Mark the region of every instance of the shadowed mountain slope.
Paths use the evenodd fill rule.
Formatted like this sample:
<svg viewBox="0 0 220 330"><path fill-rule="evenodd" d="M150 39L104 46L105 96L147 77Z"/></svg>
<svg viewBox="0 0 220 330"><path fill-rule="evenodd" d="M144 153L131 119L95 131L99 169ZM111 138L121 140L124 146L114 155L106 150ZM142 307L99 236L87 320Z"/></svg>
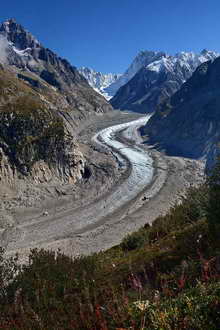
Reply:
<svg viewBox="0 0 220 330"><path fill-rule="evenodd" d="M200 65L191 78L170 98L159 106L157 111L142 130L142 134L147 134L151 143L158 143L161 148L165 148L170 154L198 158L203 157L207 159L207 167L212 165L219 151L220 133L220 57L213 62L209 61Z"/></svg>
<svg viewBox="0 0 220 330"><path fill-rule="evenodd" d="M214 60L218 55L217 53L205 50L203 50L200 54L188 53L184 53L184 52L171 56L164 53L158 53L158 58L154 59L149 63L143 65L137 73L133 77L133 78L120 88L115 95L110 101L114 108L118 108L126 110L130 110L142 113L149 113L154 112L158 104L159 104L172 95L178 90L187 79L189 79L194 71L200 64L209 60Z"/></svg>

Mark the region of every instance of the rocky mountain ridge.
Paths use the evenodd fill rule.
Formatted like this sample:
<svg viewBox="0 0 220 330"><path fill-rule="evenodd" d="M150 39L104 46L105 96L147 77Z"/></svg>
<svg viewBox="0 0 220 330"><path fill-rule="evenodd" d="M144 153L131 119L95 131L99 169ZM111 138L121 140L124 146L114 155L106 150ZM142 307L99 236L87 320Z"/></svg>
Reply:
<svg viewBox="0 0 220 330"><path fill-rule="evenodd" d="M101 94L108 98L112 98L114 96L121 86L125 85L128 81L132 79L137 72L145 65L147 65L153 62L166 55L164 52L148 51L140 51L134 59L131 64L126 71L122 74L112 74L112 73L105 75L103 73L97 72L91 69L87 68L78 68L79 72L84 76L93 88L101 91ZM104 84L103 82L104 79Z"/></svg>
<svg viewBox="0 0 220 330"><path fill-rule="evenodd" d="M47 83L54 90L62 93L63 99L62 106L66 108L70 107L79 110L83 113L83 111L88 113L97 112L104 112L110 110L111 108L104 98L94 91L88 84L85 78L79 74L78 70L74 67L66 60L61 58L49 49L44 47L27 31L19 24L15 20L11 19L3 23L0 27L0 40L1 46L0 59L2 64L7 65L14 69L19 74L19 78L22 78L31 84ZM28 74L34 79L28 79L27 74ZM38 81L34 82L36 77Z"/></svg>
<svg viewBox="0 0 220 330"><path fill-rule="evenodd" d="M212 167L220 150L220 96L219 92L220 88L220 56L213 61L209 61L202 64L198 67L190 79L184 83L180 89L172 96L159 106L157 111L150 119L145 128L142 129L142 133L148 137L150 143L157 144L161 148L166 150L169 154L174 155L196 158L204 158L207 162L207 168Z"/></svg>
<svg viewBox="0 0 220 330"><path fill-rule="evenodd" d="M146 66L151 63L157 60L162 56L166 56L164 52L149 51L142 51L138 53L138 54L134 59L131 64L125 72L125 73L120 76L116 81L106 88L106 92L113 96L114 96L119 89L134 77L137 72L144 66Z"/></svg>
<svg viewBox="0 0 220 330"><path fill-rule="evenodd" d="M63 182L74 183L83 176L85 165L85 159L78 145L74 138L73 128L68 127L64 120L65 112L60 112L55 111L55 107L51 109L51 97L54 97L49 88L45 86L42 91L32 87L24 81L17 78L15 74L2 66L0 68L0 172L0 177L1 183L11 186L19 185L19 179L26 179L34 184L53 182Z"/></svg>
<svg viewBox="0 0 220 330"><path fill-rule="evenodd" d="M127 83L122 86L111 100L112 107L122 109L135 111L143 113L147 113L154 112L158 104L159 104L176 92L187 79L189 79L194 71L200 64L209 60L213 60L219 56L218 53L206 50L204 50L199 54L183 52L177 54L173 56L160 52L149 58L151 62L146 61L143 65L146 51L141 58L141 61L136 62L141 65L136 65L135 68L140 68ZM119 79L123 80L123 76Z"/></svg>
<svg viewBox="0 0 220 330"><path fill-rule="evenodd" d="M80 74L84 76L90 85L92 87L99 93L105 97L108 101L112 96L113 95L109 95L106 91L107 88L117 80L120 78L121 74L114 74L112 73L104 74L100 72L98 72L90 68L84 67L82 67L77 70L81 73Z"/></svg>
<svg viewBox="0 0 220 330"><path fill-rule="evenodd" d="M0 70L1 74L0 85L0 116L1 120L0 139L0 167L1 181L12 184L19 178L27 178L36 183L42 183L56 181L73 183L82 178L85 170L85 158L75 138L75 133L80 121L85 120L94 115L113 110L105 99L91 88L84 77L66 60L59 57L55 53L41 45L41 43L12 18L0 25L0 59L1 65Z"/></svg>

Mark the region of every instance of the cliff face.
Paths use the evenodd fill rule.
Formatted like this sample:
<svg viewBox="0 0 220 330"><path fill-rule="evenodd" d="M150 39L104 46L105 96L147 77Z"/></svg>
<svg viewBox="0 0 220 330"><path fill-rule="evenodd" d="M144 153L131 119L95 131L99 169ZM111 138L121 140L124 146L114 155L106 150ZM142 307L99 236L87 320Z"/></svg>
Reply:
<svg viewBox="0 0 220 330"><path fill-rule="evenodd" d="M160 105L155 115L153 115L146 126L142 130L143 134L147 134L151 143L158 143L161 148L165 148L170 154L198 158L202 157L207 159L207 167L212 166L215 159L219 153L220 131L220 58L218 58L213 62L209 61L200 65L191 78L183 85L181 89L165 102Z"/></svg>

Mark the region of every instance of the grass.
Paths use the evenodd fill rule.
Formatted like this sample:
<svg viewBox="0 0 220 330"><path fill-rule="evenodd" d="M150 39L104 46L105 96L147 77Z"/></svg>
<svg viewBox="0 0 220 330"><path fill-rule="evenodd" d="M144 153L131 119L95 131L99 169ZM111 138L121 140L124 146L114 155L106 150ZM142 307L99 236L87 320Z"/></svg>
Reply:
<svg viewBox="0 0 220 330"><path fill-rule="evenodd" d="M215 240L209 222L213 183L207 183L199 188L191 188L181 204L171 208L167 215L157 218L152 226L147 225L124 239L121 244L109 250L86 257L80 257L72 259L64 255L59 251L57 253L43 250L33 250L29 259L29 263L20 269L16 268L16 260L11 260L10 268L2 256L1 263L5 274L10 273L10 281L3 277L4 289L0 297L2 309L0 315L0 326L5 329L86 329L90 330L125 329L219 329L220 315L219 311L220 303L220 242Z"/></svg>

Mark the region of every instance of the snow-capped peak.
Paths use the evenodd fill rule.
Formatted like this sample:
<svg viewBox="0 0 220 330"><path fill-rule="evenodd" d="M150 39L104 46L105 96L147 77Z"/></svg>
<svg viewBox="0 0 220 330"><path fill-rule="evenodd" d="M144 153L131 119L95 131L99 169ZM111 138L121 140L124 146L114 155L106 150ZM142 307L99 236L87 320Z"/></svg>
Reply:
<svg viewBox="0 0 220 330"><path fill-rule="evenodd" d="M165 69L171 70L173 67L174 63L171 61L170 61L169 57L167 57L163 56L160 60L155 61L147 65L146 68L147 69L151 71L160 72L164 69L167 68Z"/></svg>
<svg viewBox="0 0 220 330"><path fill-rule="evenodd" d="M105 75L101 73L88 68L80 68L79 71L88 81L90 85L98 91L109 99L114 96L119 89L135 76L140 69L145 68L146 70L153 71L157 73L164 71L174 73L178 71L178 67L180 67L186 72L186 76L190 75L200 64L209 60L213 60L220 55L219 54L205 49L200 54L196 54L192 52L181 52L174 55L169 55L164 52L160 51L140 51L127 69L124 74L120 75L116 75L110 74ZM180 81L185 82L185 75L183 75Z"/></svg>
<svg viewBox="0 0 220 330"><path fill-rule="evenodd" d="M120 77L113 83L108 87L107 86L106 91L109 95L114 96L118 89L122 86L126 84L129 80L133 78L138 71L144 66L146 66L154 61L155 61L166 55L164 52L159 51L140 51L130 65L123 75Z"/></svg>
<svg viewBox="0 0 220 330"><path fill-rule="evenodd" d="M183 68L192 73L198 66L204 62L209 60L213 60L219 56L219 54L211 51L205 50L203 50L200 54L196 54L192 52L182 52L178 53L174 56L167 56L169 55L162 56L162 58L156 61L154 61L148 65L146 67L147 70L158 72L158 73L164 70L166 70L170 72L173 72L178 65Z"/></svg>
<svg viewBox="0 0 220 330"><path fill-rule="evenodd" d="M110 99L111 97L112 96L105 92L105 88L106 88L111 84L115 82L121 75L119 74L107 73L109 74L104 74L100 72L98 72L90 68L84 67L82 67L78 69L78 70L87 80L90 85L91 86L98 92L104 96L107 98L105 99Z"/></svg>
<svg viewBox="0 0 220 330"><path fill-rule="evenodd" d="M24 50L27 48L34 48L41 47L40 43L31 33L24 29L21 25L17 23L15 19L9 19L1 24L0 27L0 34L6 37L8 41L13 43L17 50Z"/></svg>

